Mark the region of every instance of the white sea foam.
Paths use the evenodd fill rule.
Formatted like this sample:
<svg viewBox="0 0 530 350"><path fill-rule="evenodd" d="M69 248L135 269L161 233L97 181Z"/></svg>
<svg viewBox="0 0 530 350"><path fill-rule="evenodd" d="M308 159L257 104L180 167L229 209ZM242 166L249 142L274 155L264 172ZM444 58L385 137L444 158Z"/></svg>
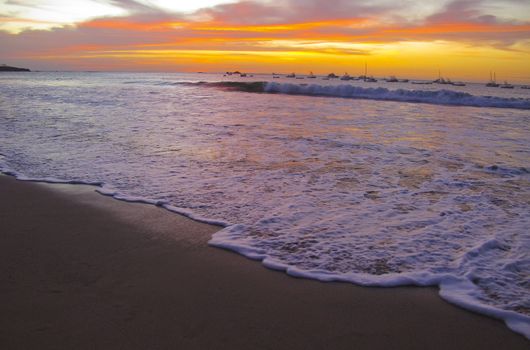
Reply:
<svg viewBox="0 0 530 350"><path fill-rule="evenodd" d="M149 203L206 222L227 226L213 236L210 244L232 250L294 276L378 286L417 285L439 285L441 297L462 307L505 320L512 329L530 338L530 289L528 276L530 272L530 176L529 117L527 111L514 109L466 108L367 100L323 99L301 96L241 93L174 83L192 78L170 80L158 75L67 75L71 79L57 83L56 75L36 74L30 81L19 78L2 84L0 112L0 169L21 179L98 185L98 192L121 200ZM483 91L470 89L470 95L477 96Z"/></svg>

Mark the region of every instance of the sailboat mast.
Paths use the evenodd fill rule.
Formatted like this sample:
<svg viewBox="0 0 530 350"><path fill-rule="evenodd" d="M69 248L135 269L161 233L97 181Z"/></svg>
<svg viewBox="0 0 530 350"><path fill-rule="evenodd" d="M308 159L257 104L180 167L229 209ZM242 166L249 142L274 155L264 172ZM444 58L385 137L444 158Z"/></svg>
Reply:
<svg viewBox="0 0 530 350"><path fill-rule="evenodd" d="M367 76L367 62L365 62L365 68L364 79L366 82Z"/></svg>

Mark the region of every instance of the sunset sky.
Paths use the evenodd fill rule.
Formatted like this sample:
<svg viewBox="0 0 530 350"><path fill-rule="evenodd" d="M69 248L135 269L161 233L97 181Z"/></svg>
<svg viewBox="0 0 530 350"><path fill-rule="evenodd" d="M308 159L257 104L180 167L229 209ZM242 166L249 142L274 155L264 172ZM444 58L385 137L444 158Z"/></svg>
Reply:
<svg viewBox="0 0 530 350"><path fill-rule="evenodd" d="M167 71L217 71L238 70L257 72L338 73L361 74L367 61L370 73L376 76L396 75L413 78L436 78L440 69L443 76L455 79L485 81L493 69L500 80L530 83L530 0L374 0L256 0L250 1L196 0L192 1L142 0L0 0L0 62L38 70Z"/></svg>

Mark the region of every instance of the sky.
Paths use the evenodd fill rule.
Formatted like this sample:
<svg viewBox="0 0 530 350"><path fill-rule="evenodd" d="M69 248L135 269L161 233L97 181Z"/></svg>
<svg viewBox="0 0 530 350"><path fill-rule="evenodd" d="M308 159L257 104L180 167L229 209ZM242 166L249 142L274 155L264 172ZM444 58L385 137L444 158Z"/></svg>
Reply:
<svg viewBox="0 0 530 350"><path fill-rule="evenodd" d="M26 67L36 70L147 71L223 72L237 70L249 72L277 73L322 74L331 73L361 75L367 62L369 74L380 77L392 75L413 78L437 78L439 70L443 76L456 80L486 81L494 70L498 79L524 83L530 83L530 0L247 0L188 0L182 1L160 0L0 0L0 63Z"/></svg>

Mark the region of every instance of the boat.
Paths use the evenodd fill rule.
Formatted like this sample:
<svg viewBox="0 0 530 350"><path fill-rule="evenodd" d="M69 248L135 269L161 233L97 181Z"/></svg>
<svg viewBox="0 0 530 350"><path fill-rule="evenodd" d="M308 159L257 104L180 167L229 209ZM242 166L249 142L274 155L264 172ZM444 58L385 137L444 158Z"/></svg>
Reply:
<svg viewBox="0 0 530 350"><path fill-rule="evenodd" d="M497 83L496 82L495 72L494 71L492 76L492 72L490 72L490 81L485 85L488 87L499 87L499 84Z"/></svg>
<svg viewBox="0 0 530 350"><path fill-rule="evenodd" d="M346 73L339 79L345 81L352 80L352 77L347 73Z"/></svg>
<svg viewBox="0 0 530 350"><path fill-rule="evenodd" d="M296 77L296 79L300 79L298 80L304 79L304 77Z"/></svg>
<svg viewBox="0 0 530 350"><path fill-rule="evenodd" d="M411 84L420 85L430 85L433 83L429 81L412 81Z"/></svg>
<svg viewBox="0 0 530 350"><path fill-rule="evenodd" d="M453 82L449 79L446 80L442 78L440 82L440 84L444 84L448 85L447 84L451 85L452 83Z"/></svg>
<svg viewBox="0 0 530 350"><path fill-rule="evenodd" d="M515 88L513 87L515 86L508 83L505 80L504 84L500 85L500 88L511 89Z"/></svg>
<svg viewBox="0 0 530 350"><path fill-rule="evenodd" d="M247 77L247 74L245 73L240 73L240 77Z"/></svg>
<svg viewBox="0 0 530 350"><path fill-rule="evenodd" d="M452 82L452 85L455 86L465 86L467 85L463 82Z"/></svg>
<svg viewBox="0 0 530 350"><path fill-rule="evenodd" d="M520 87L522 88L520 89L530 89L530 85L524 85Z"/></svg>
<svg viewBox="0 0 530 350"><path fill-rule="evenodd" d="M373 76L368 77L367 74L367 64L365 61L365 72L364 76L359 77L361 78L362 77L364 78L364 82L377 82L377 78L376 80Z"/></svg>
<svg viewBox="0 0 530 350"><path fill-rule="evenodd" d="M309 75L306 77L309 79L314 79L317 77L313 74L312 70Z"/></svg>
<svg viewBox="0 0 530 350"><path fill-rule="evenodd" d="M399 82L402 83L408 83L409 81L409 79L399 79Z"/></svg>
<svg viewBox="0 0 530 350"><path fill-rule="evenodd" d="M453 84L452 83L448 78L447 80L442 77L439 78L433 81L433 83L445 85L449 84Z"/></svg>
<svg viewBox="0 0 530 350"><path fill-rule="evenodd" d="M388 82L399 82L399 80L394 76L390 76L389 78L385 79L387 83Z"/></svg>
<svg viewBox="0 0 530 350"><path fill-rule="evenodd" d="M275 75L274 74L273 79L278 79L281 77L279 76Z"/></svg>
<svg viewBox="0 0 530 350"><path fill-rule="evenodd" d="M441 76L441 72L439 70L439 74L438 79L434 80L433 83L445 85L449 84L451 85L452 83L450 79L445 79Z"/></svg>
<svg viewBox="0 0 530 350"><path fill-rule="evenodd" d="M335 79L340 77L334 74L335 73L331 73L329 74L328 74L327 78L331 79Z"/></svg>
<svg viewBox="0 0 530 350"><path fill-rule="evenodd" d="M294 73L290 73L292 74L289 74L285 77L288 78L296 78L296 74Z"/></svg>

